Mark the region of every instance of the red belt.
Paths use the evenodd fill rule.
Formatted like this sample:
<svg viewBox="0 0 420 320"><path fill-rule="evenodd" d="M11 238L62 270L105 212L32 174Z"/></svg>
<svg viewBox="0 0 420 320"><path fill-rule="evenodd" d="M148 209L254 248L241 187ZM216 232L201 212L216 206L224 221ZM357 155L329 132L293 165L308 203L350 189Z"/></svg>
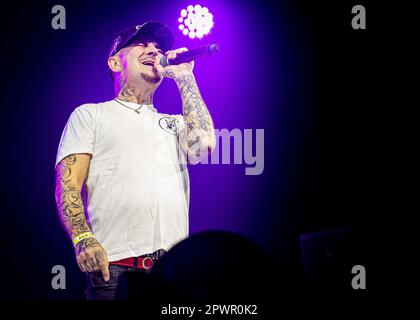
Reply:
<svg viewBox="0 0 420 320"><path fill-rule="evenodd" d="M139 269L144 269L148 270L151 269L154 263L154 260L158 260L156 258L150 257L129 257L131 258L127 258L116 261L110 262L110 264L111 264L130 267L136 267Z"/></svg>

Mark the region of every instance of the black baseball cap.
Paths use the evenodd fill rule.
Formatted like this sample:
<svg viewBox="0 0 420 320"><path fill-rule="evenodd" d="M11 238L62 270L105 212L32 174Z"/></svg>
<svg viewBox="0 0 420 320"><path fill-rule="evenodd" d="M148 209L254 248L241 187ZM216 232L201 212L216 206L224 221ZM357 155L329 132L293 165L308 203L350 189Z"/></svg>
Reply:
<svg viewBox="0 0 420 320"><path fill-rule="evenodd" d="M174 38L173 34L166 24L156 21L148 21L142 24L134 26L120 32L116 38L115 38L109 53L109 57L115 55L119 50L132 44L137 40L139 40L145 37L156 42L164 52L169 51L172 47L174 42Z"/></svg>

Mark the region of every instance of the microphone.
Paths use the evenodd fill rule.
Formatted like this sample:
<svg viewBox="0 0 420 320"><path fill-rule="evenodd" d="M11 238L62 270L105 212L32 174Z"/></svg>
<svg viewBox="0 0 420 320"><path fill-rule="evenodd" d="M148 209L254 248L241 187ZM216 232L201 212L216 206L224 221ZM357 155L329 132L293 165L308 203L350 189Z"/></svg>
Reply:
<svg viewBox="0 0 420 320"><path fill-rule="evenodd" d="M219 46L216 44L211 44L209 45L190 50L185 52L179 53L175 59L172 59L168 60L167 56L163 55L160 61L160 66L165 67L169 65L178 65L182 63L189 62L198 58L210 55L215 53L219 51Z"/></svg>

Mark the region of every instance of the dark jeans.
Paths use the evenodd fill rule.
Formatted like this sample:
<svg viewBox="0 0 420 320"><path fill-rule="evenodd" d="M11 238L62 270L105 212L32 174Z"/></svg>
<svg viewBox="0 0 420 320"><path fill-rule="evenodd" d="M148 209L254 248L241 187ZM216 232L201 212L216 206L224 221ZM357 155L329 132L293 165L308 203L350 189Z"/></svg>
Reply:
<svg viewBox="0 0 420 320"><path fill-rule="evenodd" d="M87 280L87 287L85 291L86 296L87 300L114 300L125 297L124 287L124 283L120 281L123 276L130 272L138 272L147 273L151 270L139 269L133 267L129 267L110 264L109 267L110 279L106 282L103 278L102 271L86 272ZM142 257L151 257L160 258L167 251L161 249L152 253L139 256Z"/></svg>

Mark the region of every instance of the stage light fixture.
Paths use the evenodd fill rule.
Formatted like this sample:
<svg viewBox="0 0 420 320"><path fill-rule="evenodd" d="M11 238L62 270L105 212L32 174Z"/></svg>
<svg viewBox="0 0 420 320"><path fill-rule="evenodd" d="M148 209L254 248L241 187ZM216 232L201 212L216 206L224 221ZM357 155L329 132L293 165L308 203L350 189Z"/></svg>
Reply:
<svg viewBox="0 0 420 320"><path fill-rule="evenodd" d="M203 7L198 4L194 5L196 6L190 5L185 9L181 9L180 16L178 19L179 24L178 29L184 34L182 35L188 36L192 39L197 38L201 39L203 36L208 35L214 24L212 12L211 14L207 7Z"/></svg>

